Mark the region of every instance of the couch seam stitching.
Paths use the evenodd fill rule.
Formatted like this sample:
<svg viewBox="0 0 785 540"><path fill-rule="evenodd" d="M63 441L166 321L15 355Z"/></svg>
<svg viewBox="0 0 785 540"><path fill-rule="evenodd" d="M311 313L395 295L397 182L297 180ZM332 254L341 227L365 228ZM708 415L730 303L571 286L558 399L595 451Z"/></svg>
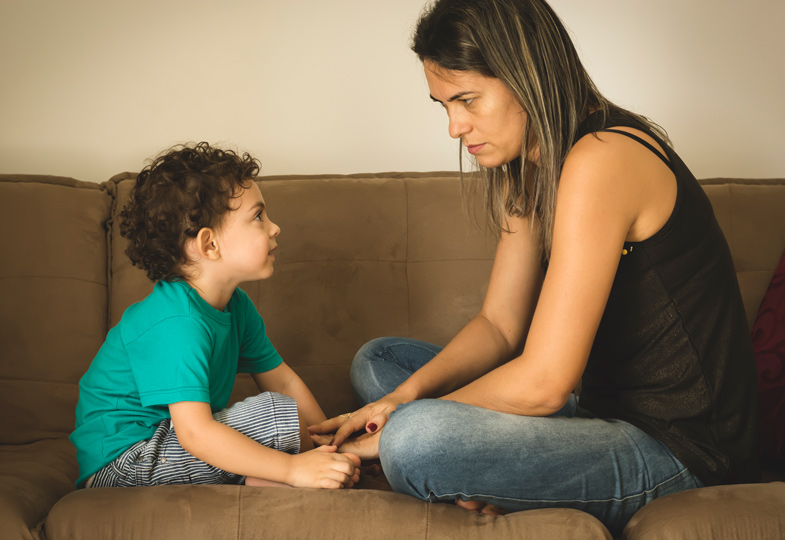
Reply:
<svg viewBox="0 0 785 540"><path fill-rule="evenodd" d="M427 502L424 503L426 509L426 513L425 534L424 536L425 540L428 540L430 532L431 517L431 504Z"/></svg>
<svg viewBox="0 0 785 540"><path fill-rule="evenodd" d="M404 268L405 274L407 293L406 299L407 301L407 334L411 336L412 326L411 321L412 317L411 308L411 295L412 293L409 273L410 241L410 202L409 198L410 194L408 183L408 180L404 179L403 183L405 198L404 196L405 204L406 233L405 260L405 264Z"/></svg>
<svg viewBox="0 0 785 540"><path fill-rule="evenodd" d="M242 510L241 512L242 498L241 496L242 492L242 488L236 490L237 496L237 516L236 539L240 540L241 535L240 533L241 521Z"/></svg>

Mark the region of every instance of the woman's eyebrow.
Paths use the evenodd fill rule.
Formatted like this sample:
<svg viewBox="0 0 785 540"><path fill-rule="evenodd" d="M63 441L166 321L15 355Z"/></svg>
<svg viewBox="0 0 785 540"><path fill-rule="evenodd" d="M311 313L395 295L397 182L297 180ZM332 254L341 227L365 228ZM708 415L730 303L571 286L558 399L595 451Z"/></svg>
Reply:
<svg viewBox="0 0 785 540"><path fill-rule="evenodd" d="M457 94L446 100L447 102L451 102L464 96L473 93L472 91L465 91ZM435 102L441 103L442 102L429 94L429 97Z"/></svg>

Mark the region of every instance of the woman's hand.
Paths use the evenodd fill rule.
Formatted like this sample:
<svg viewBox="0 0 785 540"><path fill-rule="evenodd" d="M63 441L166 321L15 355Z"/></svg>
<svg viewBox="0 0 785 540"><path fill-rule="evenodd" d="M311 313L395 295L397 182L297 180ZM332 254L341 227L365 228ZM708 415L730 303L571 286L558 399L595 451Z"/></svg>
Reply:
<svg viewBox="0 0 785 540"><path fill-rule="evenodd" d="M360 457L350 453L339 453L336 446L322 446L313 450L292 456L291 465L286 484L296 487L304 487L330 489L351 488L359 481L360 473Z"/></svg>
<svg viewBox="0 0 785 540"><path fill-rule="evenodd" d="M379 441L381 433L381 428L374 433L366 433L354 438L348 439L337 449L341 452L345 452L357 456L362 460L371 460L379 458Z"/></svg>
<svg viewBox="0 0 785 540"><path fill-rule="evenodd" d="M393 392L379 400L369 404L351 414L338 416L307 428L316 443L324 442L326 434L335 433L329 444L340 447L353 433L363 430L370 434L376 434L384 427L390 414L402 403L409 401Z"/></svg>

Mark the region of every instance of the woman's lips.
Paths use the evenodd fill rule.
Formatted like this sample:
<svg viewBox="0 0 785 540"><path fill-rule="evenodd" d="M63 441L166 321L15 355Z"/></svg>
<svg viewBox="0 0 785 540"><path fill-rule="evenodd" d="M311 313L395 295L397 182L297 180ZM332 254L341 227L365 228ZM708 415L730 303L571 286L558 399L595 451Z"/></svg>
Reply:
<svg viewBox="0 0 785 540"><path fill-rule="evenodd" d="M473 145L468 145L467 148L468 152L473 155L479 152L485 145L485 143L481 143L483 144Z"/></svg>

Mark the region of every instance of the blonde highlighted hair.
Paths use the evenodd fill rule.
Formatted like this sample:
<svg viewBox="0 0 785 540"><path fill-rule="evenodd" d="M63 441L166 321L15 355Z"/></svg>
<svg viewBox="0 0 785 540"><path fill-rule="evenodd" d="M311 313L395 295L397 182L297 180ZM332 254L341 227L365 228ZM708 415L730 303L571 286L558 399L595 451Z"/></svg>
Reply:
<svg viewBox="0 0 785 540"><path fill-rule="evenodd" d="M591 112L598 111L602 114L618 113L647 125L667 142L667 134L647 119L618 107L602 96L584 68L564 25L549 5L543 0L438 0L425 9L418 22L412 40L412 49L423 62L428 61L445 70L474 72L501 80L516 98L528 115L519 158L501 167L487 168L472 160L480 175L480 181L471 183L483 190L489 225L498 234L507 230L507 216L536 216L540 223L539 231L543 260L549 260L557 191L562 167L569 151L575 143L579 125ZM526 159L533 151L539 154L536 165ZM464 176L462 151L459 165Z"/></svg>

